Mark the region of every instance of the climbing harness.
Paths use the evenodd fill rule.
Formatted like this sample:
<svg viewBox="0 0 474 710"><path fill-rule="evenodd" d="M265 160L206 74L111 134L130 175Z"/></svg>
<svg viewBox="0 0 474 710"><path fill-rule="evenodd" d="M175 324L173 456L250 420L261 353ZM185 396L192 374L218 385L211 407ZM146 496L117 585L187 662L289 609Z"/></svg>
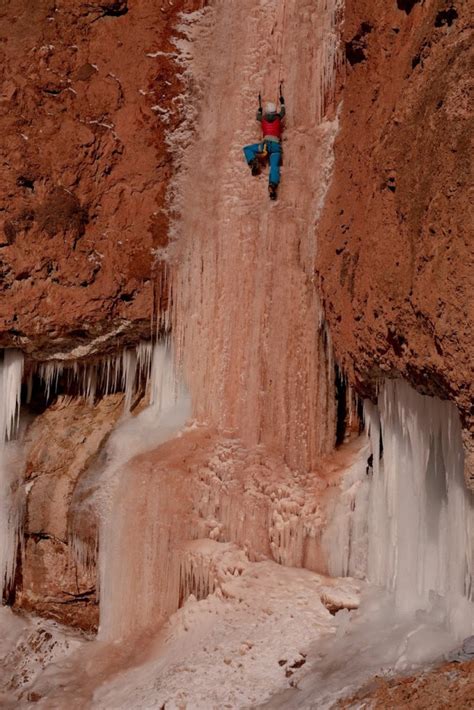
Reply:
<svg viewBox="0 0 474 710"><path fill-rule="evenodd" d="M268 150L267 143L268 142L264 141L260 144L259 150L257 154L258 159L262 162L266 161L268 157Z"/></svg>

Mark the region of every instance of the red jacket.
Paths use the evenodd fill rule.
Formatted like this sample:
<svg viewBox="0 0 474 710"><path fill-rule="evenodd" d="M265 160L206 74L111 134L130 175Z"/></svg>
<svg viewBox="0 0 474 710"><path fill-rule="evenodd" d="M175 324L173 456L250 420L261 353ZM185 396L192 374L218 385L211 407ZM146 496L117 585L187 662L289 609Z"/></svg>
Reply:
<svg viewBox="0 0 474 710"><path fill-rule="evenodd" d="M281 117L277 115L273 121L269 121L264 115L261 120L262 126L263 137L268 136L273 136L279 139L281 138L282 130L282 122Z"/></svg>

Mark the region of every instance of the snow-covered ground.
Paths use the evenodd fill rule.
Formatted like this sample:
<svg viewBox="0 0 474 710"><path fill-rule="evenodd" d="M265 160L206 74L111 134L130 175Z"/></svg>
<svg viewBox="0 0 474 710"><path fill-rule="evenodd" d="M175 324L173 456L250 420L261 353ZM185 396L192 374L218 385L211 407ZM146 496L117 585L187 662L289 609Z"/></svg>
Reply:
<svg viewBox="0 0 474 710"><path fill-rule="evenodd" d="M286 568L269 561L249 563L243 552L229 544L206 540L194 543L194 554L210 554L218 557L219 581L215 592L200 602L191 596L186 603L171 619L149 662L122 675L97 690L94 696L94 706L105 710L112 707L155 708L227 708L250 707L265 702L274 693L296 686L307 661L309 650L316 641L334 635L338 626L337 618L330 614L325 604L354 606L358 604L359 584L350 579L331 580L303 569Z"/></svg>
<svg viewBox="0 0 474 710"><path fill-rule="evenodd" d="M60 708L84 708L150 710L155 708L199 710L213 710L264 707L277 708L330 708L340 698L352 693L374 674L410 671L442 657L456 646L454 637L443 625L442 612L435 603L426 611L404 617L397 613L391 595L350 578L331 579L303 569L283 567L271 561L249 562L244 553L232 544L200 539L187 546L196 583L204 592L212 576L214 591L199 601L192 595L155 637L132 641L118 640L112 644L89 639L47 620L15 616L8 608L0 611L0 703L3 708Z"/></svg>
<svg viewBox="0 0 474 710"><path fill-rule="evenodd" d="M72 654L87 645L87 638L82 634L61 626L52 621L30 616L14 614L9 607L0 607L0 708L26 707L29 700L35 699L32 689L45 670L65 661Z"/></svg>
<svg viewBox="0 0 474 710"><path fill-rule="evenodd" d="M344 616L330 614L327 608L356 607L359 602L360 584L352 579L330 579L303 569L287 568L270 561L250 562L242 551L232 544L203 540L189 544L189 555L193 557L196 571L200 562L212 566L215 590L199 602L192 595L171 618L155 639L144 642L145 652L139 652L140 641L135 646L119 641L109 644L89 640L47 621L14 616L9 610L3 609L0 618L3 659L0 663L0 682L2 707L28 707L33 699L36 707L49 708L74 707L115 708L236 708L251 707L268 701L273 694L297 687L300 679L314 657L313 647L327 638L334 638ZM122 651L131 648L137 662L127 668L131 658Z"/></svg>

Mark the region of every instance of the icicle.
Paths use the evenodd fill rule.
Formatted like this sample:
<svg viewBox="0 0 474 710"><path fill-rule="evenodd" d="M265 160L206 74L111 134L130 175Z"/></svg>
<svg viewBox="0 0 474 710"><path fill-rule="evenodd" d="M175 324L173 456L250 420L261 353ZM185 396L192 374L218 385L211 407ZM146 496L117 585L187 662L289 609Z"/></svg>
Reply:
<svg viewBox="0 0 474 710"><path fill-rule="evenodd" d="M153 345L149 342L141 342L137 347L136 353L137 355L137 365L138 371L147 383L150 378L152 357L153 355Z"/></svg>
<svg viewBox="0 0 474 710"><path fill-rule="evenodd" d="M175 600L175 607L178 608L192 595L198 600L204 599L210 594L212 594L216 586L216 570L213 568L215 563L211 556L203 554L198 550L196 551L192 549L185 550L181 553L180 558L178 597Z"/></svg>
<svg viewBox="0 0 474 710"><path fill-rule="evenodd" d="M131 350L125 350L122 354L122 387L125 392L125 397L124 408L125 412L129 412L135 387L137 372L137 356L135 352Z"/></svg>
<svg viewBox="0 0 474 710"><path fill-rule="evenodd" d="M382 464L378 473L374 470L375 484L373 489L369 522L369 577L394 591L397 605L401 610L427 608L435 595L442 599L450 625L462 636L472 632L473 607L468 600L472 586L473 570L473 554L474 512L472 496L465 487L463 473L463 451L459 417L454 405L434 398L421 396L402 381L388 381L384 386L379 397L379 403L383 448ZM380 509L386 509L386 519L380 519ZM375 526L378 536L372 533Z"/></svg>
<svg viewBox="0 0 474 710"><path fill-rule="evenodd" d="M328 504L327 514L328 524L322 536L322 544L326 555L328 572L332 576L351 576L361 578L365 577L366 573L367 541L367 511L369 488L369 482L367 474L367 460L370 453L369 446L365 445L361 450L357 458L349 468L343 479L339 495Z"/></svg>
<svg viewBox="0 0 474 710"><path fill-rule="evenodd" d="M172 296L171 273L167 253L164 258L160 261L160 267L157 286L158 304L156 328L159 334L168 334L170 330L171 324L170 314L172 301Z"/></svg>
<svg viewBox="0 0 474 710"><path fill-rule="evenodd" d="M60 378L63 378L65 386L77 390L78 395L93 403L99 395L106 395L121 391L125 392L124 411L128 412L135 394L140 387L146 388L151 376L153 353L152 343L146 342L141 342L133 349L125 350L119 354L109 355L90 362L72 361L54 361L39 363L31 376L36 372L43 384L45 395L48 400L57 392Z"/></svg>
<svg viewBox="0 0 474 710"><path fill-rule="evenodd" d="M23 373L23 356L21 352L16 350L4 350L3 363L0 363L0 448L10 439L18 424L21 393L21 384Z"/></svg>
<svg viewBox="0 0 474 710"><path fill-rule="evenodd" d="M87 399L89 403L93 404L95 398L97 382L97 370L96 366L92 366L83 370L83 390L85 398Z"/></svg>
<svg viewBox="0 0 474 710"><path fill-rule="evenodd" d="M169 340L166 340L164 345L154 348L151 363L150 386L150 404L159 411L173 406L181 394L178 390L183 386L178 384L176 372L173 361Z"/></svg>
<svg viewBox="0 0 474 710"><path fill-rule="evenodd" d="M22 515L21 514L22 498L18 480L19 476L18 465L7 442L13 437L18 426L21 394L21 387L23 372L23 356L21 352L14 350L6 350L0 365L0 601L13 580L16 564L16 556Z"/></svg>
<svg viewBox="0 0 474 710"><path fill-rule="evenodd" d="M76 532L73 527L72 529L68 531L68 543L69 553L74 563L84 569L90 574L95 574L98 548L98 538L83 540Z"/></svg>

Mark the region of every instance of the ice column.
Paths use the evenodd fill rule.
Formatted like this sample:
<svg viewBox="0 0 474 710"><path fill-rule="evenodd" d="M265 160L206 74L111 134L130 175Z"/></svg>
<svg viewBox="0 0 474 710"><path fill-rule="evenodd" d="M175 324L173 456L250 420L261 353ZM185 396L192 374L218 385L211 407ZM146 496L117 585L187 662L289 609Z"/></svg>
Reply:
<svg viewBox="0 0 474 710"><path fill-rule="evenodd" d="M465 486L463 472L463 451L459 416L454 405L436 398L421 395L400 379L385 382L380 391L377 405L365 402L365 415L370 446L347 472L342 482L339 496L328 513L329 523L322 539L330 574L363 577L393 593L396 607L401 615L436 608L452 631L462 639L474 631L473 576L474 563L473 556L474 511L472 494Z"/></svg>
<svg viewBox="0 0 474 710"><path fill-rule="evenodd" d="M368 527L368 578L394 592L397 607L403 612L427 609L436 601L442 605L449 626L463 637L473 631L474 607L472 603L473 551L473 496L465 487L463 472L463 453L460 421L455 405L435 398L420 395L405 382L397 380L385 382L378 399L378 417L374 407L369 408L368 413L374 468L369 498ZM383 455L379 462L382 435Z"/></svg>
<svg viewBox="0 0 474 710"><path fill-rule="evenodd" d="M187 531L185 515L177 512L184 509L187 496L180 484L180 477L176 476L172 495L168 494L159 471L143 461L137 464L132 457L156 448L179 433L191 413L189 397L176 377L173 354L168 343L154 345L150 360L150 406L144 409L136 416L122 422L108 440L104 458L105 467L94 472L88 484L92 488L100 489L105 501L104 506L99 500L99 512L100 638L109 640L123 637L152 625L176 610L179 598L179 578L180 560L176 552L176 543Z"/></svg>
<svg viewBox="0 0 474 710"><path fill-rule="evenodd" d="M8 443L14 434L19 420L19 415L23 366L23 356L21 352L16 350L4 350L3 359L0 363L0 598L2 599L12 580L15 570L16 554L19 530L21 522L21 495L18 489L18 475L12 455L12 447Z"/></svg>

